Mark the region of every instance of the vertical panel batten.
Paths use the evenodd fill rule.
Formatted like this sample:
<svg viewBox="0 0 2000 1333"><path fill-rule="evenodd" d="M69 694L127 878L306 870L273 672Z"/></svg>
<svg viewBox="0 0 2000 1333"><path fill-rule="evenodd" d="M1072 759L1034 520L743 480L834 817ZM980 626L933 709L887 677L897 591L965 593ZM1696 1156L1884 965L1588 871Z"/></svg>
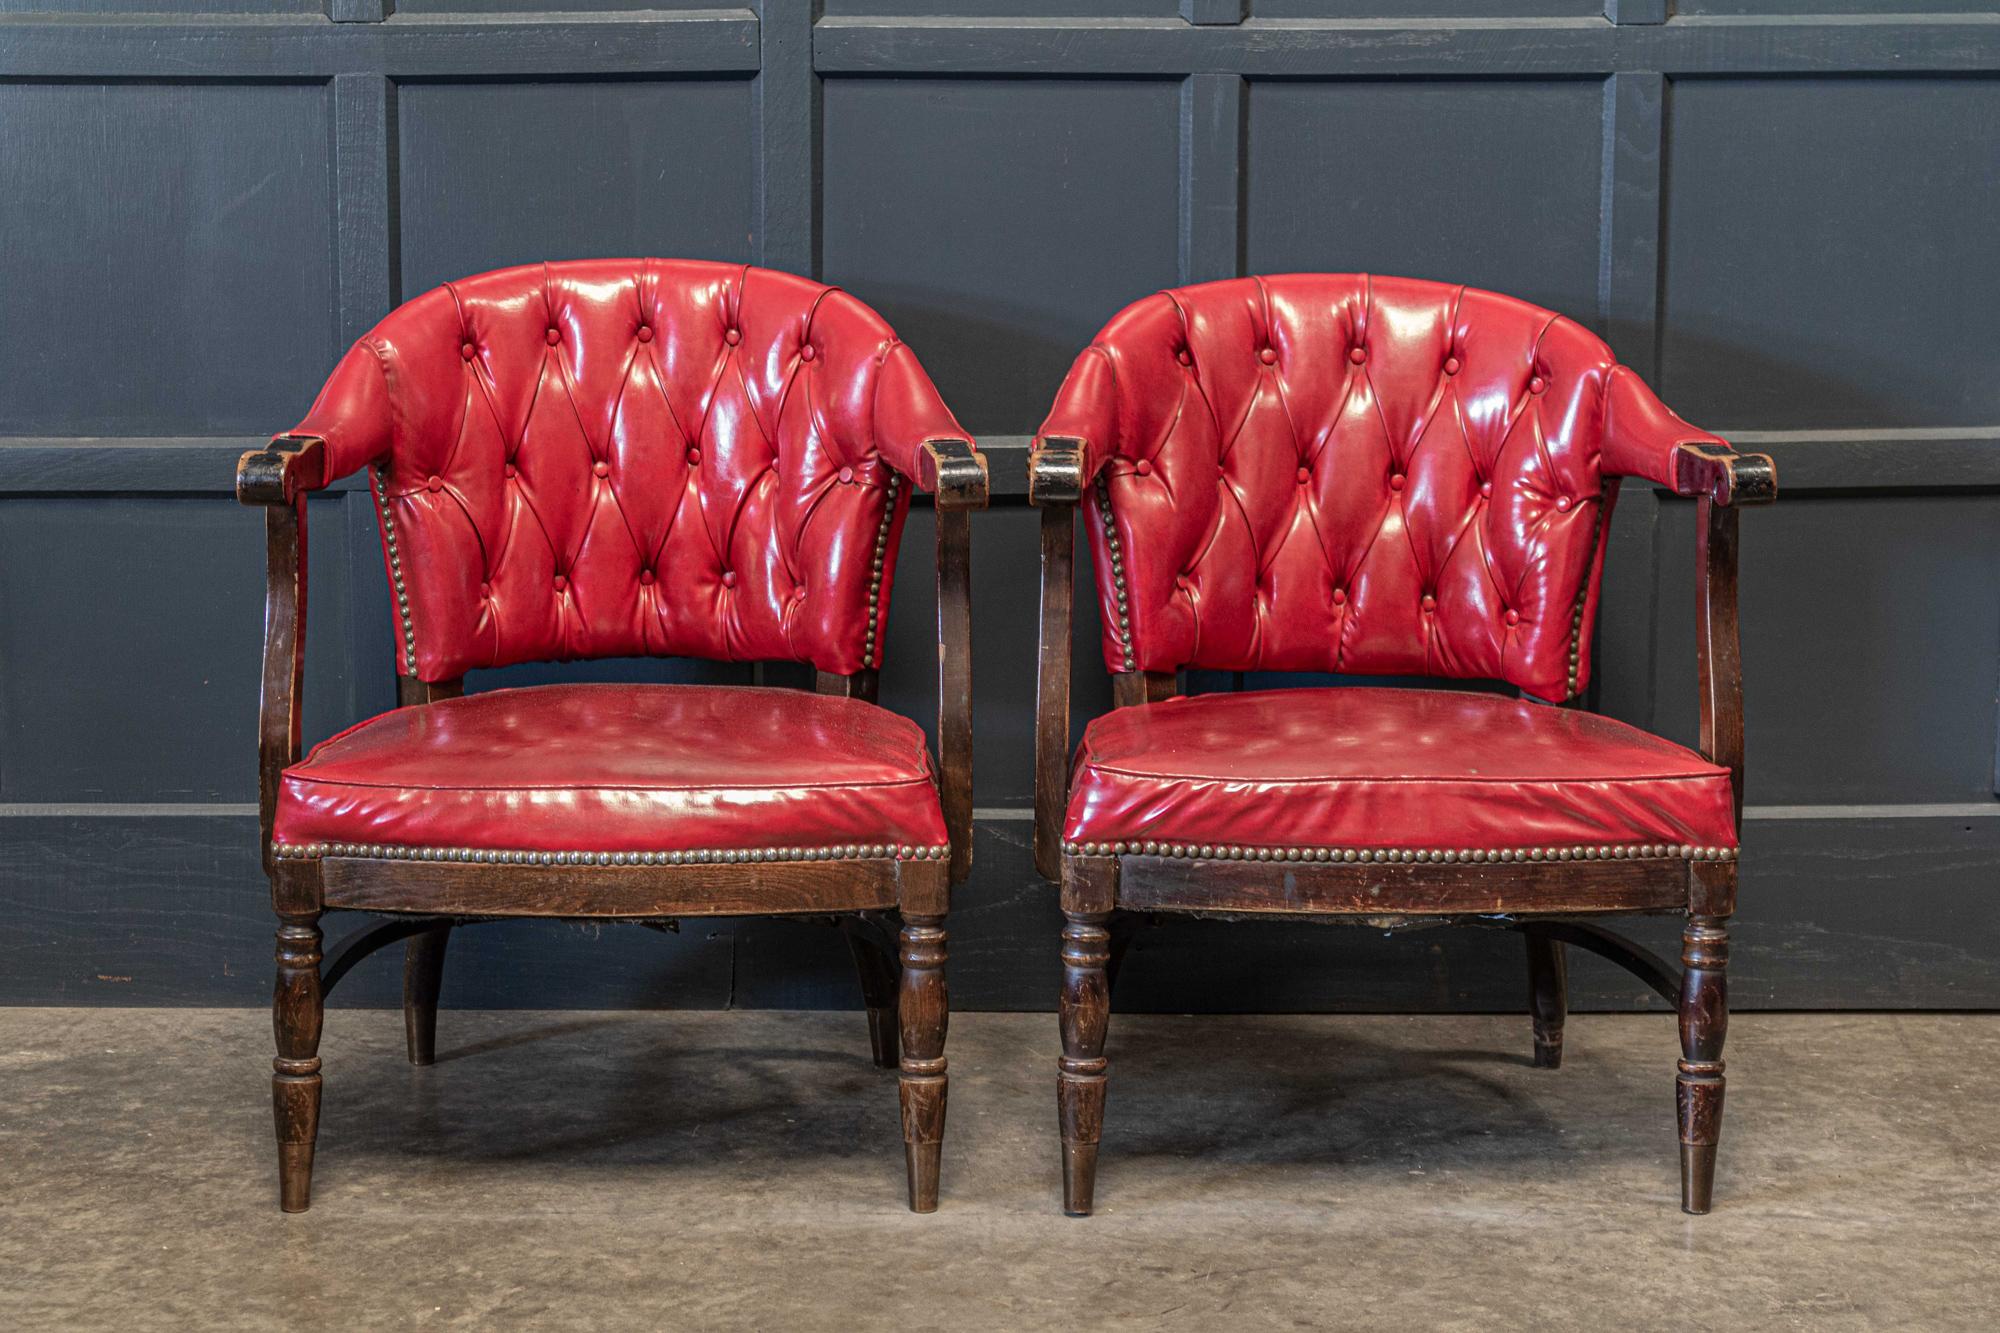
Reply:
<svg viewBox="0 0 2000 1333"><path fill-rule="evenodd" d="M820 271L819 192L821 90L813 59L813 30L820 0L758 0L761 70L754 78L757 195L755 251L760 265L817 277Z"/></svg>
<svg viewBox="0 0 2000 1333"><path fill-rule="evenodd" d="M1179 256L1181 282L1192 283L1238 276L1242 269L1243 164L1246 82L1241 76L1223 73L1193 74L1182 82L1180 102L1181 159Z"/></svg>

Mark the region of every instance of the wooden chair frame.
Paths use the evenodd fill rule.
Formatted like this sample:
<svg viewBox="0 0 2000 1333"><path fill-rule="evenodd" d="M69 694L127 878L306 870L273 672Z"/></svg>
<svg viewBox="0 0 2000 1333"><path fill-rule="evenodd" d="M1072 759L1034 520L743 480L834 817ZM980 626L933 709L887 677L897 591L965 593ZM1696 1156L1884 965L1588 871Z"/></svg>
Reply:
<svg viewBox="0 0 2000 1333"><path fill-rule="evenodd" d="M1738 886L1735 856L1695 847L1656 847L1645 858L1598 859L1595 848L1551 847L1529 851L1247 852L1150 842L1068 846L1061 841L1069 787L1075 510L1082 493L1083 441L1049 436L1039 441L1030 462L1030 499L1041 512L1041 583L1035 822L1036 865L1041 875L1060 884L1063 915L1058 1104L1061 1127L1065 1213L1091 1212L1109 1066L1104 1053L1112 979L1137 914L1179 913L1242 918L1297 916L1383 927L1457 921L1517 928L1526 938L1536 1066L1559 1067L1566 1010L1565 945L1578 945L1626 966L1678 1008L1681 1045L1677 1089L1684 1211L1709 1212L1723 1096L1728 930ZM1676 492L1697 498L1699 752L1730 770L1741 833L1743 740L1737 593L1739 507L1775 499L1775 472L1768 456L1684 443L1676 453ZM1606 913L1686 913L1679 970L1623 937L1571 919ZM1114 707L1170 699L1178 688L1171 672L1113 673Z"/></svg>
<svg viewBox="0 0 2000 1333"><path fill-rule="evenodd" d="M288 435L242 457L237 472L238 500L266 508L267 596L259 729L260 816L263 857L277 918L273 1095L283 1210L307 1209L322 1091L319 1045L326 994L362 956L406 940L404 1010L410 1061L424 1066L434 1059L437 1002L447 942L454 924L522 917L631 921L660 927L685 917L773 915L839 919L857 959L877 1065L897 1068L911 1210L935 1211L947 1093L946 917L951 887L966 878L971 860L970 512L988 503L986 457L962 440L934 439L922 447L918 485L936 496L940 793L950 842L947 859L897 859L890 848L826 847L809 859L766 859L759 853L627 855L600 854L594 864L551 852L539 864L499 863L464 849L425 849L432 859L387 860L340 852L309 859L274 856L272 836L280 777L300 756L307 589L305 496L323 484L324 441ZM386 914L325 954L320 919L330 909ZM420 707L462 694L462 680L427 682L399 676L399 707ZM876 672L817 675L817 692L874 700Z"/></svg>

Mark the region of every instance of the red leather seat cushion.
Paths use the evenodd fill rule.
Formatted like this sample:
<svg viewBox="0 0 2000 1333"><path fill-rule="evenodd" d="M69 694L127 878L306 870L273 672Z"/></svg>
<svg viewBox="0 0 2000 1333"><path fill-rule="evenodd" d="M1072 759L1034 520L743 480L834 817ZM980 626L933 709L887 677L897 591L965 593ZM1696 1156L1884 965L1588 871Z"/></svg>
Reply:
<svg viewBox="0 0 2000 1333"><path fill-rule="evenodd" d="M1116 710L1089 723L1077 757L1064 834L1068 843L1165 842L1277 848L1525 849L1653 845L1735 847L1730 773L1681 747L1606 717L1486 694L1413 689L1353 687L1201 695Z"/></svg>
<svg viewBox="0 0 2000 1333"><path fill-rule="evenodd" d="M379 846L552 851L678 851L708 849L796 849L859 844L938 848L948 842L924 734L914 722L869 703L789 689L597 684L500 690L382 714L329 739L284 773L277 806L275 842L292 846L344 842Z"/></svg>

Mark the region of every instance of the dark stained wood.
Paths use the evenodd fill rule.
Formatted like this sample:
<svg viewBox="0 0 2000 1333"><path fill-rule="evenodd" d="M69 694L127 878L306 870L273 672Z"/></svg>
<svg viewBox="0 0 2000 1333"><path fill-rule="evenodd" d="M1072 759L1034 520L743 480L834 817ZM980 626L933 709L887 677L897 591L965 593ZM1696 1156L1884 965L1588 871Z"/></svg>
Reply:
<svg viewBox="0 0 2000 1333"><path fill-rule="evenodd" d="M331 947L324 950L324 958L320 968L322 997L330 996L343 978L361 961L392 944L405 941L442 923L419 917L393 917L371 921L343 937Z"/></svg>
<svg viewBox="0 0 2000 1333"><path fill-rule="evenodd" d="M940 799L951 844L950 882L961 883L970 872L972 852L972 678L970 540L969 514L965 509L940 506L936 514L939 708L938 727Z"/></svg>
<svg viewBox="0 0 2000 1333"><path fill-rule="evenodd" d="M1776 472L1772 459L1765 454L1738 454L1728 448L1709 444L1686 443L1678 446L1674 459L1676 490L1684 496L1701 497L1723 506L1739 506L1771 503L1777 496Z"/></svg>
<svg viewBox="0 0 2000 1333"><path fill-rule="evenodd" d="M852 698L872 703L876 701L878 693L879 673L871 668L848 674L843 674L821 671L815 673L815 692L822 695Z"/></svg>
<svg viewBox="0 0 2000 1333"><path fill-rule="evenodd" d="M259 811L264 863L268 874L275 864L270 852L278 789L283 770L300 758L302 738L302 701L307 585L305 500L300 496L266 508L267 548L266 626L259 717Z"/></svg>
<svg viewBox="0 0 2000 1333"><path fill-rule="evenodd" d="M1104 1114L1108 1065L1104 1052L1109 1016L1111 937L1108 913L1065 911L1062 945L1063 979L1058 1010L1062 1049L1058 1067L1058 1109L1062 1147L1063 1211L1070 1216L1087 1216L1094 1206L1094 1182Z"/></svg>
<svg viewBox="0 0 2000 1333"><path fill-rule="evenodd" d="M1533 1027L1534 1049L1532 1063L1537 1068L1557 1069L1562 1063L1564 1029L1567 1011L1567 981L1566 954L1562 943L1531 925L1522 932L1527 951L1530 1013Z"/></svg>
<svg viewBox="0 0 2000 1333"><path fill-rule="evenodd" d="M437 1013L445 958L452 926L447 922L432 926L411 937L407 942L403 977L407 1059L413 1066L429 1066L435 1063Z"/></svg>
<svg viewBox="0 0 2000 1333"><path fill-rule="evenodd" d="M916 1213L935 1212L939 1202L941 1146L947 1110L948 1076L945 1052L949 1007L944 969L947 958L947 936L942 915L905 915L900 935L901 973L897 1005L900 1032L899 1095L907 1164L909 1208Z"/></svg>
<svg viewBox="0 0 2000 1333"><path fill-rule="evenodd" d="M1717 504L1705 496L1697 502L1697 665L1700 714L1699 749L1711 761L1730 769L1734 792L1736 821L1740 831L1744 772L1742 686L1737 607L1738 546L1738 509Z"/></svg>
<svg viewBox="0 0 2000 1333"><path fill-rule="evenodd" d="M272 1082L274 1121L279 1154L281 1210L301 1213L308 1208L322 1091L321 1062L317 1052L324 1018L320 972L322 935L316 914L282 916L276 934L276 976L273 999L273 1022L276 1048Z"/></svg>
<svg viewBox="0 0 2000 1333"><path fill-rule="evenodd" d="M945 437L924 441L918 456L918 475L915 479L922 489L933 494L938 511L982 509L987 506L990 494L990 479L988 461L969 440Z"/></svg>
<svg viewBox="0 0 2000 1333"><path fill-rule="evenodd" d="M1723 1048L1727 1027L1726 969L1728 958L1728 935L1724 919L1692 916L1683 933L1682 961L1685 969L1679 1005L1679 1028L1682 1052L1677 1071L1676 1088L1681 1147L1683 1211L1702 1215L1710 1211L1725 1087Z"/></svg>
<svg viewBox="0 0 2000 1333"><path fill-rule="evenodd" d="M1643 981L1670 1004L1678 1004L1681 981L1678 967L1635 941L1593 924L1556 920L1532 920L1516 924L1518 929L1561 944L1577 946L1617 964Z"/></svg>
<svg viewBox="0 0 2000 1333"><path fill-rule="evenodd" d="M1048 504L1040 513L1040 589L1038 691L1035 768L1035 861L1037 872L1050 881L1060 880L1062 828L1066 813L1069 760L1074 578L1074 503Z"/></svg>
<svg viewBox="0 0 2000 1333"><path fill-rule="evenodd" d="M324 442L314 436L277 436L264 448L247 451L239 457L236 476L236 496L244 505L289 506L309 492L324 485Z"/></svg>
<svg viewBox="0 0 2000 1333"><path fill-rule="evenodd" d="M464 686L462 677L427 683L412 676L399 674L397 678L399 706L406 707L422 705L463 696Z"/></svg>
<svg viewBox="0 0 2000 1333"><path fill-rule="evenodd" d="M682 866L535 866L329 858L322 863L327 906L381 912L412 912L435 916L648 918L852 912L896 908L901 894L935 897L942 890L945 862L873 860L753 863Z"/></svg>
<svg viewBox="0 0 2000 1333"><path fill-rule="evenodd" d="M1065 856L1063 860L1061 888L1061 908L1066 913L1110 913L1118 901L1121 858Z"/></svg>
<svg viewBox="0 0 2000 1333"><path fill-rule="evenodd" d="M854 959L867 1012L873 1061L880 1068L899 1068L899 1040L898 993L900 977L893 931L886 937L873 918L861 916L844 916L840 923Z"/></svg>
<svg viewBox="0 0 2000 1333"><path fill-rule="evenodd" d="M1119 672L1112 675L1114 706L1125 707L1163 701L1174 697L1178 691L1177 674L1172 672Z"/></svg>
<svg viewBox="0 0 2000 1333"><path fill-rule="evenodd" d="M1486 914L1538 914L1561 915L1681 908L1687 900L1687 865L1676 859L1625 861L1555 861L1532 863L1346 863L1233 861L1127 856L1119 858L1115 905L1142 911L1172 910L1237 914L1465 915Z"/></svg>

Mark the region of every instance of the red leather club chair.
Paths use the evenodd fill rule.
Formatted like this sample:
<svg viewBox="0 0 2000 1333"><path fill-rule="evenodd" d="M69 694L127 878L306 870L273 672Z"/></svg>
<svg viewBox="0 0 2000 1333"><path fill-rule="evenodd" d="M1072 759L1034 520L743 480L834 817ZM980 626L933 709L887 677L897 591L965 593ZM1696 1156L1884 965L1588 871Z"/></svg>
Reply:
<svg viewBox="0 0 2000 1333"><path fill-rule="evenodd" d="M267 509L268 597L259 747L264 858L277 915L274 1092L283 1209L307 1208L321 1093L319 1047L324 995L360 956L406 939L405 1012L412 1062L432 1060L440 969L453 923L511 917L622 919L659 925L681 917L774 914L838 917L861 969L877 1064L898 1066L911 1208L934 1209L946 1098L945 909L970 860L969 511L986 503L986 465L910 352L874 312L843 292L779 272L714 263L637 260L552 263L497 271L435 289L394 311L343 358L304 422L239 464L238 498ZM363 469L373 490L394 597L400 706L300 753L307 493ZM913 485L938 498L940 761L919 726L873 703L898 542ZM467 671L524 662L645 655L811 664L817 690L600 683L462 693ZM320 915L333 908L385 914L323 957Z"/></svg>
<svg viewBox="0 0 2000 1333"><path fill-rule="evenodd" d="M1059 1092L1066 1212L1089 1213L1105 1098L1109 979L1135 913L1332 917L1390 927L1457 918L1510 926L1526 936L1537 1065L1560 1063L1567 944L1614 957L1679 1007L1682 1054L1677 1080L1685 1210L1708 1211L1724 1085L1726 922L1734 908L1743 744L1736 606L1737 506L1775 497L1773 466L1681 421L1591 333L1558 315L1498 294L1431 282L1351 275L1294 275L1224 281L1156 294L1120 312L1078 358L1034 444L1030 491L1042 510L1043 599L1037 806L1037 866L1060 883L1064 925ZM1607 524L1621 477L1697 499L1699 753L1583 709ZM1085 511L1116 709L1090 722L1072 762L1068 750L1073 508ZM1184 668L1459 678L1487 689L1309 688L1175 697ZM1682 969L1582 919L1612 912L1684 912Z"/></svg>

